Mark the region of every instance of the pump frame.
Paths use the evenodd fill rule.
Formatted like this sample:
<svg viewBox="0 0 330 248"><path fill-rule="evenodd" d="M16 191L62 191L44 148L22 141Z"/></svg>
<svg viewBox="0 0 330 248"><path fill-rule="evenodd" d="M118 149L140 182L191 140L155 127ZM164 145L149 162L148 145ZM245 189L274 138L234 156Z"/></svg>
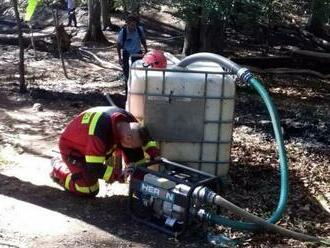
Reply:
<svg viewBox="0 0 330 248"><path fill-rule="evenodd" d="M129 200L128 205L131 217L135 220L148 226L156 229L169 235L176 237L180 236L187 231L189 225L192 221L190 218L190 211L192 198L192 194L197 187L202 186L208 186L214 188L218 191L220 187L221 181L220 177L215 176L205 172L199 171L181 164L167 160L163 158L162 159L142 164L137 167L131 177L131 180L129 186ZM176 197L178 202L182 204L180 206L185 208L185 214L182 227L177 231L170 230L165 224L162 225L154 223L151 219L140 217L136 210L135 206L134 201L139 201L134 199L134 193L138 192L142 194L140 190L141 184L144 181L135 178L139 173L150 174L160 177L165 178L178 184L184 184L190 186L190 189L186 197L182 197L181 195L173 193ZM177 173L185 173L189 175L194 174L199 176L201 178L196 182L191 182L175 177L175 173L172 175L152 170L147 167L158 164L163 167L166 171L172 170Z"/></svg>

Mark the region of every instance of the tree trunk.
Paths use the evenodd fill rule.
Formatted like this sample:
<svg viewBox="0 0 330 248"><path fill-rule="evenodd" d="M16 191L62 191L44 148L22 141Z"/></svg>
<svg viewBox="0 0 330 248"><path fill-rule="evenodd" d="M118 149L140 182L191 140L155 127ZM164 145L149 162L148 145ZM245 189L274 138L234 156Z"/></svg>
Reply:
<svg viewBox="0 0 330 248"><path fill-rule="evenodd" d="M109 44L109 42L104 35L101 29L101 22L100 17L101 13L100 2L99 0L88 0L88 13L89 17L88 22L88 29L86 34L83 40L83 42L94 42L98 43Z"/></svg>
<svg viewBox="0 0 330 248"><path fill-rule="evenodd" d="M187 21L186 24L185 31L184 44L182 54L187 56L188 55L202 51L207 52L218 53L216 54L222 53L225 43L225 37L224 20L210 20L208 15L205 13L205 9L199 8L194 11L196 14L194 21Z"/></svg>
<svg viewBox="0 0 330 248"><path fill-rule="evenodd" d="M223 21L219 21L219 23L213 23L203 24L201 25L200 36L201 44L200 51L207 52L215 53L217 54L221 54L224 48L225 42L225 38L224 25Z"/></svg>
<svg viewBox="0 0 330 248"><path fill-rule="evenodd" d="M312 10L312 14L309 21L307 28L310 32L317 36L322 37L323 37L324 33L324 26L330 16L329 11L330 13L330 4L326 2L328 1L322 0L313 0Z"/></svg>
<svg viewBox="0 0 330 248"><path fill-rule="evenodd" d="M194 53L199 52L200 46L200 25L198 24L193 24L189 22L186 22L185 30L184 43L182 53L183 55L187 56Z"/></svg>
<svg viewBox="0 0 330 248"><path fill-rule="evenodd" d="M20 87L20 93L26 93L27 91L27 89L25 81L25 77L24 58L24 48L22 32L21 27L21 23L19 14L18 9L18 5L17 0L12 0L14 8L17 25L18 36L19 44L19 71L20 79L19 77Z"/></svg>
<svg viewBox="0 0 330 248"><path fill-rule="evenodd" d="M130 13L131 14L137 15L138 16L140 11L141 1L142 0L123 0L122 5L123 3L124 13L126 14Z"/></svg>
<svg viewBox="0 0 330 248"><path fill-rule="evenodd" d="M103 29L104 31L107 27L111 27L112 25L111 21L110 8L110 1L108 0L101 0L101 7L102 19Z"/></svg>
<svg viewBox="0 0 330 248"><path fill-rule="evenodd" d="M69 79L68 75L67 74L64 60L63 56L62 43L62 39L63 41L65 40L61 38L59 32L60 29L58 23L58 9L54 10L56 11L52 10L52 11L54 19L55 24L56 42L57 47L63 70L64 74L67 79ZM63 31L65 32L65 30L63 26L61 26ZM70 43L70 39L69 37L69 41Z"/></svg>
<svg viewBox="0 0 330 248"><path fill-rule="evenodd" d="M202 51L207 52L218 53L216 54L222 53L225 46L225 40L224 23L222 22L211 24L203 24L193 25L192 23L186 22L184 42L182 54L186 56L195 53Z"/></svg>

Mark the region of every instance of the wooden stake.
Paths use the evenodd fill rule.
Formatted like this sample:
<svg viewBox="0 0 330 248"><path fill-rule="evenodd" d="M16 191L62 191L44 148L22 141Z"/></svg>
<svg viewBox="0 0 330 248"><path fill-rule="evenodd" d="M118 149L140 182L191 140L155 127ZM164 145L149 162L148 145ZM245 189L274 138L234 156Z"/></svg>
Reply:
<svg viewBox="0 0 330 248"><path fill-rule="evenodd" d="M69 79L69 77L68 77L64 61L61 45L61 42L58 31L58 10L56 7L55 13L53 8L52 10L53 15L54 19L55 25L55 30L57 42L58 51L61 61L64 74L67 79Z"/></svg>

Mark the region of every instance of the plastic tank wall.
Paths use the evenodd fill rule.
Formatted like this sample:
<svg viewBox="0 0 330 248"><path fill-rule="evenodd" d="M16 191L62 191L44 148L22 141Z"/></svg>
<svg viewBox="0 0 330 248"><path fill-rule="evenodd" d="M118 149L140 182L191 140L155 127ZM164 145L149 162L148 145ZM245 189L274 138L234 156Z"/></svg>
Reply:
<svg viewBox="0 0 330 248"><path fill-rule="evenodd" d="M235 76L223 71L220 66L212 62L197 62L184 69L172 67L165 70L156 70L143 68L141 61L136 61L131 68L128 89L128 97L125 109L129 111L148 127L154 139L159 142L162 156L170 160L179 162L212 174L224 177L228 172L230 160L230 151L232 136L235 93Z"/></svg>

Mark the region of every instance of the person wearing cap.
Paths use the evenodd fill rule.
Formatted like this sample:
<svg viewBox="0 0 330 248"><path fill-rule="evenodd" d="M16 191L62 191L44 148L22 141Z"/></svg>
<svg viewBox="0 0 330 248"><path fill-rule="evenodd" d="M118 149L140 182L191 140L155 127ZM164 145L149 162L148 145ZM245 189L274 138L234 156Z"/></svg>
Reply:
<svg viewBox="0 0 330 248"><path fill-rule="evenodd" d="M99 185L98 180L102 179L109 183L117 181L123 181L126 170L122 170L121 166L114 162L114 158L119 154L122 155L127 165L137 165L146 161L154 159L159 156L159 151L157 143L151 139L147 129L140 124L133 115L121 108L104 106L91 108L81 113L72 120L66 127L60 137L59 146L61 158L52 160L52 170L50 176L68 191L77 195L84 196L95 196L99 190Z"/></svg>
<svg viewBox="0 0 330 248"><path fill-rule="evenodd" d="M129 59L131 55L131 61L132 63L138 59L140 59L143 53L147 53L148 49L144 30L142 26L138 25L138 18L134 15L129 15L126 20L126 24L119 32L117 38L117 51L120 65L122 66L125 80L126 84L126 93L127 91L127 82L129 74ZM142 52L142 45L144 50ZM141 56L135 56L140 54Z"/></svg>

